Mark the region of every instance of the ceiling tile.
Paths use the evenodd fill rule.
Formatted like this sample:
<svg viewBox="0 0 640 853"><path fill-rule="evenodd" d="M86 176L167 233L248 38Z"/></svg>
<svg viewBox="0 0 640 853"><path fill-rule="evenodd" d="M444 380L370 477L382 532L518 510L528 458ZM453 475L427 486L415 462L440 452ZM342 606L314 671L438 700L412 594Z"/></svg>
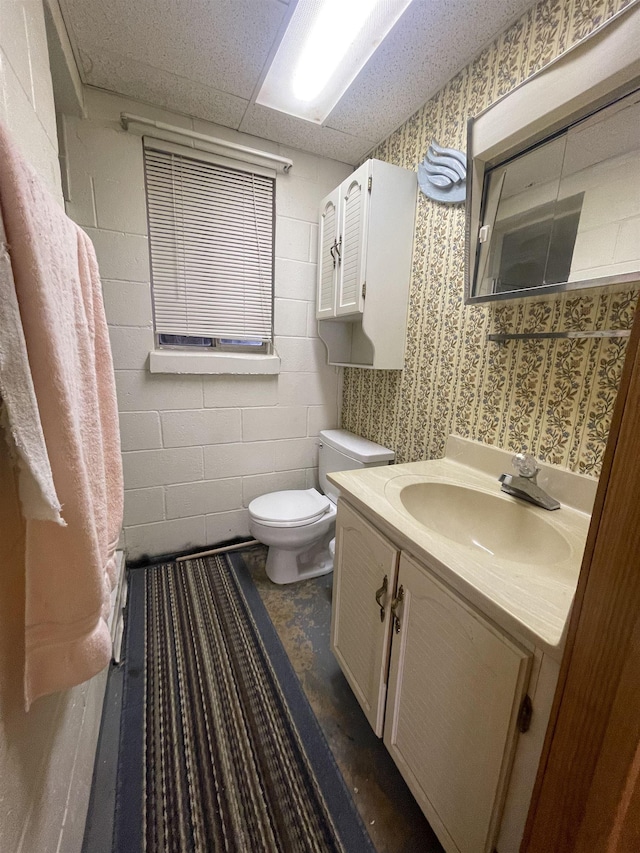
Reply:
<svg viewBox="0 0 640 853"><path fill-rule="evenodd" d="M248 101L218 90L130 59L102 51L98 58L93 61L90 71L86 76L89 84L174 111L203 118L233 128L238 128L248 105Z"/></svg>
<svg viewBox="0 0 640 853"><path fill-rule="evenodd" d="M300 119L280 113L253 103L248 107L239 129L243 131L263 138L281 142L287 145L354 165L372 148L377 140L364 135L360 136L350 134L328 127L322 127Z"/></svg>
<svg viewBox="0 0 640 853"><path fill-rule="evenodd" d="M245 98L250 98L289 7L278 0L192 0L183 3L172 0L61 0L66 23L77 46L94 59L105 50L181 76L230 94Z"/></svg>

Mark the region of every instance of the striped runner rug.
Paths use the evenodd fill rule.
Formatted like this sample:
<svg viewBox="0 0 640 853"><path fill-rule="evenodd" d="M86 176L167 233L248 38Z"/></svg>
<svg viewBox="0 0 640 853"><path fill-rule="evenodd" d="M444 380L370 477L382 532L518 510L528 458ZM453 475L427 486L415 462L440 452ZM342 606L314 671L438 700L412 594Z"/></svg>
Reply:
<svg viewBox="0 0 640 853"><path fill-rule="evenodd" d="M228 851L303 853L374 851L341 776L242 559L237 553L173 562L130 571L129 623L119 763L114 848L117 853L172 853Z"/></svg>

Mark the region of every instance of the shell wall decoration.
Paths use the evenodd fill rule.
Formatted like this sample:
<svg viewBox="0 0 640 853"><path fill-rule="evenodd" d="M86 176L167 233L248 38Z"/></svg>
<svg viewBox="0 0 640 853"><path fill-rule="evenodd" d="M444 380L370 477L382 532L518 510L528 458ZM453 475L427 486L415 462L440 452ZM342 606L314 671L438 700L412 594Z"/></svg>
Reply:
<svg viewBox="0 0 640 853"><path fill-rule="evenodd" d="M466 197L466 176L467 168L466 155L462 152L454 149L441 147L433 140L423 161L418 167L418 181L421 191L429 198L436 201L447 203L457 203L464 202Z"/></svg>

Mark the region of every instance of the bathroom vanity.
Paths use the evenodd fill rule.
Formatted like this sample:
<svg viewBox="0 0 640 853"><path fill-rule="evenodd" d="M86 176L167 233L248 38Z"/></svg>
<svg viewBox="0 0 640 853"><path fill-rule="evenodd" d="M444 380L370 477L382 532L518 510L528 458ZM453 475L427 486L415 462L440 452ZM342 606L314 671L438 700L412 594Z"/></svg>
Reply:
<svg viewBox="0 0 640 853"><path fill-rule="evenodd" d="M328 475L342 492L338 507L331 647L370 724L385 744L446 851L515 853L519 847L558 675L566 625L578 577L595 489L594 480L552 467L541 472L541 485L561 501L561 509L552 513L501 493L498 475L510 470L511 453L451 436L445 459Z"/></svg>

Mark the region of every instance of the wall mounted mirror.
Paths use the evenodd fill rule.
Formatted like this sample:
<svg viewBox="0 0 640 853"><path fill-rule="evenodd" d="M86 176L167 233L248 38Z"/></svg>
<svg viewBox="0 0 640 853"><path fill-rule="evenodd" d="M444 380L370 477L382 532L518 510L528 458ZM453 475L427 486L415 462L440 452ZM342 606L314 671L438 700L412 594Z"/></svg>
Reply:
<svg viewBox="0 0 640 853"><path fill-rule="evenodd" d="M470 194L467 203L467 253L465 273L465 302L476 302L517 297L640 279L640 57L637 47L640 37L639 4L633 4L581 43L469 123L468 165ZM599 53L609 57L605 68L597 65ZM579 74L589 67L590 71L581 81Z"/></svg>

